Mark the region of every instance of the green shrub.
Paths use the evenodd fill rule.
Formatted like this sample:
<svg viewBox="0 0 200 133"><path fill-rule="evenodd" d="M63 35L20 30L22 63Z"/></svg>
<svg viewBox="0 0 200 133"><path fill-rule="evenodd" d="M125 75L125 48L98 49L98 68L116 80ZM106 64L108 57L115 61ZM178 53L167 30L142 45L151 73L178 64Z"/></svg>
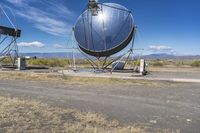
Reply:
<svg viewBox="0 0 200 133"><path fill-rule="evenodd" d="M86 65L91 64L85 59L77 59L75 60L76 64L81 65ZM71 60L71 62L72 62L72 61Z"/></svg>
<svg viewBox="0 0 200 133"><path fill-rule="evenodd" d="M27 62L29 66L30 65L40 66L55 67L63 67L67 66L69 61L67 60L69 59L60 59L56 58L48 59L40 58L42 59L32 59Z"/></svg>
<svg viewBox="0 0 200 133"><path fill-rule="evenodd" d="M191 66L194 67L200 67L200 61L195 61L191 63Z"/></svg>
<svg viewBox="0 0 200 133"><path fill-rule="evenodd" d="M134 63L135 66L140 66L140 60L135 60Z"/></svg>
<svg viewBox="0 0 200 133"><path fill-rule="evenodd" d="M12 62L11 58L7 57L3 58L0 59L0 64L5 65L11 65L12 63Z"/></svg>
<svg viewBox="0 0 200 133"><path fill-rule="evenodd" d="M157 62L153 62L152 65L158 67L164 66L164 63L159 61L155 61Z"/></svg>
<svg viewBox="0 0 200 133"><path fill-rule="evenodd" d="M186 65L186 63L182 61L177 61L173 63L174 65L180 67Z"/></svg>

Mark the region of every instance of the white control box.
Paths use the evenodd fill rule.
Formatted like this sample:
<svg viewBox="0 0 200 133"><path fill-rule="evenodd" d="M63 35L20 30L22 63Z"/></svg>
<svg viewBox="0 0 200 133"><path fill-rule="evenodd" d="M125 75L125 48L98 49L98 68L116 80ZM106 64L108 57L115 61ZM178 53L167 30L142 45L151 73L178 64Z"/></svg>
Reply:
<svg viewBox="0 0 200 133"><path fill-rule="evenodd" d="M26 58L22 57L19 57L18 60L18 70L26 70Z"/></svg>

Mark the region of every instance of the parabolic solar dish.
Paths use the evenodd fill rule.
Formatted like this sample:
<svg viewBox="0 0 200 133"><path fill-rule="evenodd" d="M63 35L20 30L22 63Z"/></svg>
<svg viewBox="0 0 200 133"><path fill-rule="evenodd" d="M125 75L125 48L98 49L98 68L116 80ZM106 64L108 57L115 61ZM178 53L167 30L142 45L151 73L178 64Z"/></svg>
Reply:
<svg viewBox="0 0 200 133"><path fill-rule="evenodd" d="M82 51L92 56L99 57L108 57L122 50L123 49L129 44L133 37L134 33L134 26L133 17L130 11L126 8L121 5L113 3L98 3L98 13L97 15L93 15L90 9L86 9L80 16L78 19L74 29L74 34L79 46Z"/></svg>

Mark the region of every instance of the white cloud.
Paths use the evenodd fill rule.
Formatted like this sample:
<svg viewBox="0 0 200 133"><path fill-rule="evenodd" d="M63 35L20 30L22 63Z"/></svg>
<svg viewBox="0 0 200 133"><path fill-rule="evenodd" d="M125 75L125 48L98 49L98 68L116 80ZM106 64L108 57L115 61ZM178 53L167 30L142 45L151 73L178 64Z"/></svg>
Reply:
<svg viewBox="0 0 200 133"><path fill-rule="evenodd" d="M54 44L53 47L57 49L66 49L67 47L63 45L58 44Z"/></svg>
<svg viewBox="0 0 200 133"><path fill-rule="evenodd" d="M42 48L46 45L41 42L37 41L32 41L34 42L21 42L17 44L18 46L23 47L33 47Z"/></svg>
<svg viewBox="0 0 200 133"><path fill-rule="evenodd" d="M25 1L23 0L6 0L9 2L15 4L21 4Z"/></svg>
<svg viewBox="0 0 200 133"><path fill-rule="evenodd" d="M174 48L164 45L153 45L149 46L148 50L152 51L153 52L159 52L170 53L175 54L176 52L174 49Z"/></svg>
<svg viewBox="0 0 200 133"><path fill-rule="evenodd" d="M151 45L150 47L149 45L149 50L158 51L165 51L166 50L167 51L172 50L174 49L168 46L162 45Z"/></svg>
<svg viewBox="0 0 200 133"><path fill-rule="evenodd" d="M66 36L69 32L70 31L72 26L69 21L73 14L67 7L63 5L63 2L58 2L54 0L43 1L33 0L7 0L7 2L12 3L15 8L14 7L14 12L19 16L24 18L34 25L34 27L44 32L48 33L52 35L59 36ZM41 8L32 5L38 5L39 3L40 7Z"/></svg>

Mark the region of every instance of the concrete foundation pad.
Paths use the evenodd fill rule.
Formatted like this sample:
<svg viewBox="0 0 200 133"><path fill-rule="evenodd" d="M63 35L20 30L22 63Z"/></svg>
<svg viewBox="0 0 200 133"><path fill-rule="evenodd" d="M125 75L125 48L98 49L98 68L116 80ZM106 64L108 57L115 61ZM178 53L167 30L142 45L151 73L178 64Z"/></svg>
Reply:
<svg viewBox="0 0 200 133"><path fill-rule="evenodd" d="M160 75L160 78L158 73L155 74L157 74L156 76L152 74L151 75L143 76L139 73L122 73L114 72L111 74L110 72L106 72L96 73L93 71L80 71L66 70L62 70L58 72L61 73L67 76L87 77L88 78L112 78L117 79L134 80L139 80L156 81L163 81L176 82L193 83L200 83L200 78L187 78L187 76L182 78L176 77L176 72L174 75L166 76L162 77L162 75Z"/></svg>

